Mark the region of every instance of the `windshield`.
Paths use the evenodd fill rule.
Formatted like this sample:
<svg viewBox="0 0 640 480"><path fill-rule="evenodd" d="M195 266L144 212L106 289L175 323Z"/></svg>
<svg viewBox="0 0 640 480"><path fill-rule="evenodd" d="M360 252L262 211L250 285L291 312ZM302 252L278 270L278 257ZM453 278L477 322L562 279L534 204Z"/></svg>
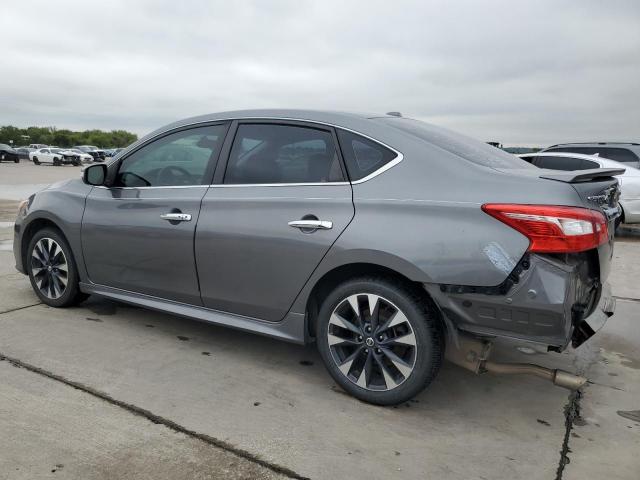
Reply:
<svg viewBox="0 0 640 480"><path fill-rule="evenodd" d="M502 169L529 169L536 168L527 162L514 155L475 139L457 133L447 129L409 118L384 118L375 119L415 136L466 160L483 166Z"/></svg>

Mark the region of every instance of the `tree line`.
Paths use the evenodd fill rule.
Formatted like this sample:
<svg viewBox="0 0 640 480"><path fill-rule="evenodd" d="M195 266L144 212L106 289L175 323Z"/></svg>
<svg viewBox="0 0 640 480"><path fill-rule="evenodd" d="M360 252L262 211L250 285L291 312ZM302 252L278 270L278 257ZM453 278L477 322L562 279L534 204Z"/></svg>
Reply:
<svg viewBox="0 0 640 480"><path fill-rule="evenodd" d="M12 143L14 147L38 143L41 144L54 145L60 147L71 147L77 145L93 145L108 148L125 147L137 140L138 138L136 134L123 130L103 131L99 130L74 131L66 129L58 129L54 127L36 127L20 128L12 126L2 126L0 129L0 143L8 144Z"/></svg>

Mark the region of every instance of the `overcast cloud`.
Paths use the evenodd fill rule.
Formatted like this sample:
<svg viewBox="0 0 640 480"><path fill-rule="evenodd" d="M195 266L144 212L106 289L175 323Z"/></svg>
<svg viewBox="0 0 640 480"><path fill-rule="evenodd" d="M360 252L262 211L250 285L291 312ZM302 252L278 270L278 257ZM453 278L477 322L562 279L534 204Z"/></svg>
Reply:
<svg viewBox="0 0 640 480"><path fill-rule="evenodd" d="M483 140L497 140L509 145L545 145L562 141L613 140L640 141L640 1L393 1L174 1L40 1L4 2L0 19L2 70L0 74L0 125L34 125L78 129L126 129L142 134L181 117L232 109L274 107L333 109L375 112L399 111L409 116L452 128Z"/></svg>

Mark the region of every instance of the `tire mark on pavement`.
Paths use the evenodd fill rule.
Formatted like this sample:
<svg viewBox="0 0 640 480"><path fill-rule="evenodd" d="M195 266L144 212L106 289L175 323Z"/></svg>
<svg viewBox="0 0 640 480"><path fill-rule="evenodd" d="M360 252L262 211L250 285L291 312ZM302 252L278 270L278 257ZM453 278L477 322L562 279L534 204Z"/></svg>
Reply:
<svg viewBox="0 0 640 480"><path fill-rule="evenodd" d="M89 394L106 402L119 407L135 415L143 417L155 424L161 424L172 430L200 440L208 444L232 453L241 458L254 463L286 477L298 480L309 480L308 478L300 475L288 468L265 460L254 454L234 446L222 440L189 429L173 421L160 416L150 411L114 398L106 393L35 366L6 355L0 352L0 361L7 361L14 366L43 376Z"/></svg>

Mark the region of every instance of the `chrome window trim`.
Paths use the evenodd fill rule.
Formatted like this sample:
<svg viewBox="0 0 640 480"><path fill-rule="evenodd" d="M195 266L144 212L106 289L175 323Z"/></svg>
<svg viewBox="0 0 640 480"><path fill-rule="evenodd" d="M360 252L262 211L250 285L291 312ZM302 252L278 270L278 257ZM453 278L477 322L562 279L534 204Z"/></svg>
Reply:
<svg viewBox="0 0 640 480"><path fill-rule="evenodd" d="M292 187L309 186L346 186L350 185L350 182L340 181L342 182L320 182L298 183L266 183L262 184L258 183L254 184L212 184L208 186L211 188L225 188L248 187L281 187L288 186Z"/></svg>
<svg viewBox="0 0 640 480"><path fill-rule="evenodd" d="M197 188L209 188L210 185L204 184L199 184L197 185L191 185L169 186L152 186L130 187L120 187L118 186L108 187L100 185L98 186L94 186L94 188L98 188L112 190L139 190L162 189L174 189Z"/></svg>
<svg viewBox="0 0 640 480"><path fill-rule="evenodd" d="M404 155L399 151L381 141L355 130L331 123L300 118L280 117L230 117L226 118L211 119L177 126L169 130L161 132L147 140L144 145L150 143L156 138L167 135L176 130L207 124L215 124L216 122L237 121L268 120L272 120L293 121L326 126L347 131L356 134L376 143L392 151L396 154L395 158L370 174L358 180L349 182L296 183L242 184L218 184L204 185L210 187L242 187L265 186L307 186L330 185L354 185L363 183L372 179L388 170L398 164L404 159ZM192 186L167 187L163 185L156 187L112 187L115 188L187 188ZM118 161L121 157L117 157Z"/></svg>

